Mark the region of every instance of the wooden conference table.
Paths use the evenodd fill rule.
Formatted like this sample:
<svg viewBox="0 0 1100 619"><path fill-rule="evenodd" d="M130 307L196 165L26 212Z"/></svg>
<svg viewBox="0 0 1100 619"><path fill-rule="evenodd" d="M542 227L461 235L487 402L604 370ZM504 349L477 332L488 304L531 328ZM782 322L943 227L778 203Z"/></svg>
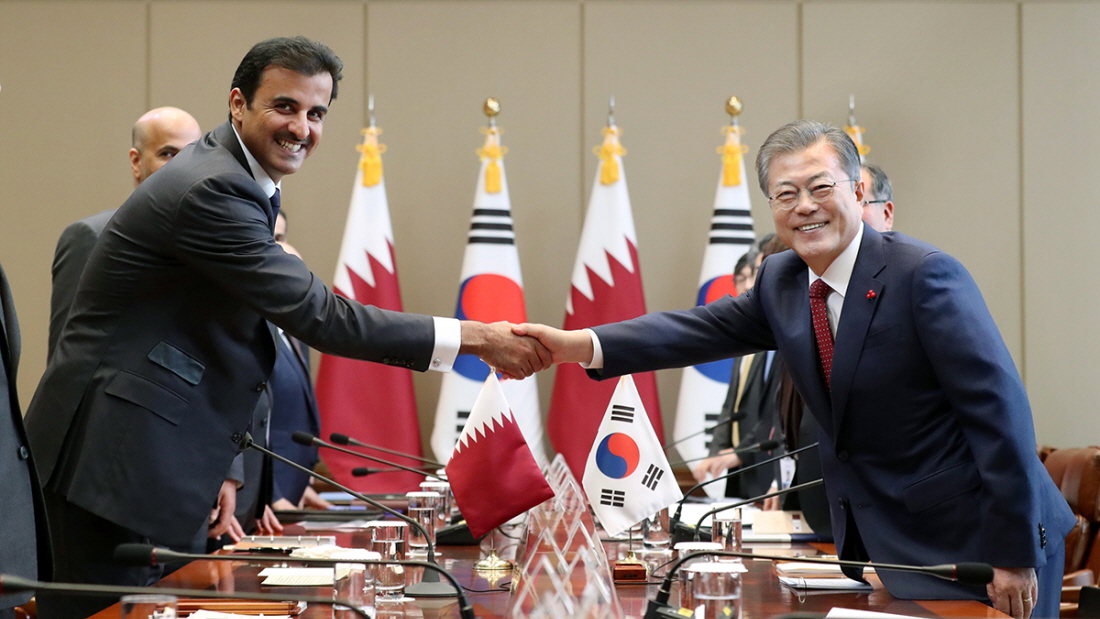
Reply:
<svg viewBox="0 0 1100 619"><path fill-rule="evenodd" d="M836 607L927 617L966 617L1003 618L1007 616L986 605L973 601L911 601L894 599L872 575L875 590L868 593L795 591L780 584L770 561L746 561L748 571L743 577L742 619L762 619L789 613L825 613ZM249 564L246 555L239 561L195 561L164 578L155 586L245 592L286 593L287 599L293 599L295 595L331 596L332 588L260 587L258 573L264 566ZM506 617L510 593L503 589L512 579L511 572L497 573L499 577L490 580L474 571L473 564L487 552L477 546L441 546L439 563L462 583L478 617L487 618ZM459 619L458 605L455 597L407 603L384 607L377 619ZM616 591L626 617L643 617L647 600L655 596L659 585L616 585ZM776 552L773 544L745 545L762 554L800 553L805 556L832 552L832 546L799 544ZM337 532L337 544L347 547L365 547L367 540L364 533ZM331 619L331 608L311 604L300 619ZM614 560L626 554L626 543L604 543L609 559ZM91 619L118 619L119 609L117 604L94 615ZM286 527L285 535L317 535L317 531L306 532L296 525ZM413 571L409 580L418 581L421 575ZM678 586L674 586L672 600L676 600Z"/></svg>

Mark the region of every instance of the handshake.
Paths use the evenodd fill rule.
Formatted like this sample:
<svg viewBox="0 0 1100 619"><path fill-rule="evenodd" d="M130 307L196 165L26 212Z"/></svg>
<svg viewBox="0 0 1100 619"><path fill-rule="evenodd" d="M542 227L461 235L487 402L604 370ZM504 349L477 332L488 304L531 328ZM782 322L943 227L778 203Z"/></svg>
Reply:
<svg viewBox="0 0 1100 619"><path fill-rule="evenodd" d="M458 354L473 354L507 378L522 379L556 364L571 362L586 363L592 361L593 349L591 337L583 330L565 331L539 324L526 323L519 325L503 322L489 324L472 321L461 321L462 344Z"/></svg>

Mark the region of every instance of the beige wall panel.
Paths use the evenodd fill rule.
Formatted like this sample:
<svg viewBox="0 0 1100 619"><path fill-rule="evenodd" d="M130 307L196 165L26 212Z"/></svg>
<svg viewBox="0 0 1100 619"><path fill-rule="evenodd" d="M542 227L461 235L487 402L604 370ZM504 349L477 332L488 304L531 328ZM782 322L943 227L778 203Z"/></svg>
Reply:
<svg viewBox="0 0 1100 619"><path fill-rule="evenodd" d="M1023 6L1023 138L1025 333L1027 384L1040 442L1062 447L1100 444L1095 385L1100 374L1100 332L1093 308L1100 304L1100 292L1090 284L1100 279L1100 265L1096 258L1096 231L1100 226L1100 215L1093 189L1100 165L1100 125L1096 103L1100 98L1100 4L1065 2Z"/></svg>
<svg viewBox="0 0 1100 619"><path fill-rule="evenodd" d="M721 128L730 121L723 104L734 93L745 103L741 119L749 164L769 131L797 116L797 7L791 3L765 2L590 2L585 3L583 182L585 205L590 194L598 159L591 150L602 141L600 130L606 124L609 95L615 95L617 124L623 131L622 142L628 153L623 162L631 196L648 310L687 308L694 304L720 169ZM662 412L668 431L674 418L681 371L672 370L659 373ZM769 209L753 179L751 193L757 235L774 230ZM571 262L575 244L568 251Z"/></svg>
<svg viewBox="0 0 1100 619"><path fill-rule="evenodd" d="M895 229L931 243L959 258L974 276L1018 365L1022 358L1017 6L1012 3L964 2L833 2L804 4L804 116L844 126L847 120L848 94L856 94L857 116L871 150L867 160L881 164L893 181L897 206Z"/></svg>
<svg viewBox="0 0 1100 619"><path fill-rule="evenodd" d="M358 158L354 146L360 142L365 104L363 93L364 7L359 0L335 1L301 2L166 1L152 3L151 32L151 100L153 105L176 105L193 113L204 130L211 130L226 120L231 79L240 60L256 42L272 37L301 35L325 43L345 62L337 100L332 103L324 126L323 141L298 173L283 179L282 203L288 215L290 242L298 248L311 268L328 284L332 282Z"/></svg>
<svg viewBox="0 0 1100 619"><path fill-rule="evenodd" d="M368 86L376 98L377 117L386 144L385 173L405 309L445 316L453 316L479 164L475 151L485 139L478 129L487 123L481 106L488 95L499 99L503 108L498 120L508 154L504 157L523 272L529 319L560 326L581 219L580 179L580 9L576 2L445 2L371 2L368 7ZM429 373L415 377L424 438L430 435L439 392L440 374ZM544 411L549 401L551 374L539 378Z"/></svg>
<svg viewBox="0 0 1100 619"><path fill-rule="evenodd" d="M18 385L25 408L45 367L50 295L50 269L55 245L63 228L74 220L120 205L133 188L126 151L130 148L130 127L146 107L145 2L73 2L0 2L0 117L5 118L4 148L0 150L0 260L9 277L20 320L23 348Z"/></svg>

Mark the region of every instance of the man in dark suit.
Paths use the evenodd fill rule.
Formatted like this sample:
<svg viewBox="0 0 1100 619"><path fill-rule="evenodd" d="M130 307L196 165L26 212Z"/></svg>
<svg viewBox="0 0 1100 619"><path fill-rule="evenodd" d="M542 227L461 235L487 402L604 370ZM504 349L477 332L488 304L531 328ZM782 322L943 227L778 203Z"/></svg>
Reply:
<svg viewBox="0 0 1100 619"><path fill-rule="evenodd" d="M1075 517L1037 458L1030 407L1020 377L974 281L958 261L931 246L897 233L880 234L861 222L863 193L856 147L843 131L810 121L796 121L771 134L756 157L760 186L769 197L777 235L794 250L772 256L762 265L753 291L685 311L659 313L582 332L564 332L537 325L519 326L515 332L537 335L559 361L585 362L597 378L696 364L778 347L796 385L819 424L820 453L837 547L842 557L914 565L980 561L994 565L994 581L986 587L961 585L917 574L880 570L879 577L893 596L917 599L989 599L997 609L1018 617L1057 617L1065 537Z"/></svg>
<svg viewBox="0 0 1100 619"><path fill-rule="evenodd" d="M108 223L85 268L67 322L27 413L27 431L39 461L56 546L57 580L141 585L158 575L150 568L118 568L109 557L115 544L147 540L163 546L188 548L204 525L232 460L247 441L251 417L276 360L267 320L324 352L419 370L448 370L457 353L474 353L510 376L523 377L546 366L550 356L535 340L514 336L505 322L492 325L379 310L335 295L298 259L285 253L272 239L281 179L297 171L320 141L329 104L336 97L342 63L326 46L298 37L260 42L245 55L232 80L229 121L188 147L139 186ZM109 598L71 597L51 603L44 617L84 617L112 602Z"/></svg>
<svg viewBox="0 0 1100 619"><path fill-rule="evenodd" d="M50 573L50 555L44 507L33 460L29 451L16 389L16 378L20 347L19 327L6 275L0 265L0 495L4 504L0 511L0 574L9 574L31 579L48 578ZM28 601L32 593L0 594L0 619L14 618L13 608Z"/></svg>
<svg viewBox="0 0 1100 619"><path fill-rule="evenodd" d="M48 348L48 359L52 358L53 352L70 309L80 277L96 242L106 225L117 209L110 209L85 218L67 226L58 240L52 268L52 288ZM199 139L202 134L197 121L185 111L172 107L161 107L149 111L142 115L132 128L132 147L128 153L135 188L165 164L188 144Z"/></svg>

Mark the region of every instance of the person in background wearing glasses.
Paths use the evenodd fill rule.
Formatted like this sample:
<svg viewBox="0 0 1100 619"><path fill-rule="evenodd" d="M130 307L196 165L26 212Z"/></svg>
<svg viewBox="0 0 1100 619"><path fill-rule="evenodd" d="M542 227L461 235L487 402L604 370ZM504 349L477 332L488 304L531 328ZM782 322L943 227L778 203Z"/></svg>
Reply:
<svg viewBox="0 0 1100 619"><path fill-rule="evenodd" d="M879 233L862 221L864 194L857 148L844 131L813 121L795 121L769 135L756 159L758 179L771 205L776 233L794 251L778 253L763 262L751 291L687 310L653 313L632 320L571 332L525 323L514 330L538 337L551 352L553 361L585 363L592 378L603 379L639 372L691 365L772 349L780 351L796 386L819 425L817 436L836 546L842 558L921 566L980 561L993 566L993 582L986 586L964 585L910 572L879 570L877 574L892 596L904 599L973 599L985 601L1016 618L1058 616L1065 537L1076 518L1036 455L1033 422L1027 396L1011 357L973 279L959 261L932 246L895 232ZM844 568L850 577L862 578L862 569Z"/></svg>
<svg viewBox="0 0 1100 619"><path fill-rule="evenodd" d="M863 210L862 218L870 227L879 232L887 232L892 230L894 205L892 201L892 187L891 182L882 168L874 164L866 164L861 167L860 177L863 184L864 198L862 202Z"/></svg>

